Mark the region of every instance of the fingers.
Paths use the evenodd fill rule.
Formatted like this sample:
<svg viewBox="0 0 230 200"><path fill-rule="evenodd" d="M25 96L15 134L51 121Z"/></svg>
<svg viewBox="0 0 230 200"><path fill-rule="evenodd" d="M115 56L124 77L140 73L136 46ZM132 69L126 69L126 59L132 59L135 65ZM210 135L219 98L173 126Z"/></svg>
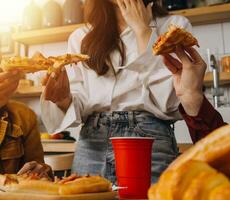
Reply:
<svg viewBox="0 0 230 200"><path fill-rule="evenodd" d="M33 174L37 174L41 176L47 173L46 170L46 168L42 165L38 163L37 164L33 169L32 169L30 173Z"/></svg>
<svg viewBox="0 0 230 200"><path fill-rule="evenodd" d="M184 66L189 66L191 64L191 60L190 59L186 53L182 48L181 46L177 46L176 50L176 54L177 56L180 60Z"/></svg>
<svg viewBox="0 0 230 200"><path fill-rule="evenodd" d="M147 9L147 11L151 19L153 19L153 13L151 4L148 4Z"/></svg>
<svg viewBox="0 0 230 200"><path fill-rule="evenodd" d="M133 0L123 0L125 7L128 11L129 9L130 11L131 5L132 7L131 2L135 1Z"/></svg>
<svg viewBox="0 0 230 200"><path fill-rule="evenodd" d="M124 0L117 0L117 3L120 9L123 16L125 15L126 9L126 4L125 6Z"/></svg>
<svg viewBox="0 0 230 200"><path fill-rule="evenodd" d="M176 59L171 56L172 55L166 54L163 56L164 65L165 64L170 71L174 74L175 74L182 69L182 63L181 63Z"/></svg>
<svg viewBox="0 0 230 200"><path fill-rule="evenodd" d="M46 86L47 83L49 79L50 75L47 74L41 81L42 86Z"/></svg>
<svg viewBox="0 0 230 200"><path fill-rule="evenodd" d="M68 77L66 71L67 70L65 70L61 72L59 78L58 76L58 80L56 80L60 83L63 83L60 85L59 83L59 88L63 90L64 91L69 91L69 82ZM67 94L68 93L63 93L63 94L60 100L64 98L66 98Z"/></svg>
<svg viewBox="0 0 230 200"><path fill-rule="evenodd" d="M19 78L20 77L20 73L17 71L12 71L10 72L1 72L0 75L0 83L8 79L11 79L17 77Z"/></svg>
<svg viewBox="0 0 230 200"><path fill-rule="evenodd" d="M25 174L29 172L30 174L31 170L32 170L36 167L37 163L36 161L31 161L33 162L29 162L25 164L17 174L20 175L21 175Z"/></svg>
<svg viewBox="0 0 230 200"><path fill-rule="evenodd" d="M57 78L55 74L56 73L52 73L47 82L44 94L45 94L45 100L48 100L54 102L52 103L56 103L63 100L70 95L70 91L69 80L65 68L64 68L59 72Z"/></svg>
<svg viewBox="0 0 230 200"><path fill-rule="evenodd" d="M36 162L37 161L31 161L33 162L29 162L24 165L21 170L17 173L18 175L31 174L36 174L40 177L38 178L49 178L48 174L49 168L43 165Z"/></svg>
<svg viewBox="0 0 230 200"><path fill-rule="evenodd" d="M10 96L14 93L18 86L20 78L20 74L16 73L8 72L2 72L4 73L0 73L0 77L4 80L0 82L0 98L10 98Z"/></svg>
<svg viewBox="0 0 230 200"><path fill-rule="evenodd" d="M52 95L55 88L56 82L55 77L55 73L53 72L49 77L47 81L44 93L45 95L45 100L51 100L52 102Z"/></svg>
<svg viewBox="0 0 230 200"><path fill-rule="evenodd" d="M204 61L200 55L195 49L196 48L190 47L186 47L185 49L186 51L193 60L195 63L199 63L203 62L204 64Z"/></svg>

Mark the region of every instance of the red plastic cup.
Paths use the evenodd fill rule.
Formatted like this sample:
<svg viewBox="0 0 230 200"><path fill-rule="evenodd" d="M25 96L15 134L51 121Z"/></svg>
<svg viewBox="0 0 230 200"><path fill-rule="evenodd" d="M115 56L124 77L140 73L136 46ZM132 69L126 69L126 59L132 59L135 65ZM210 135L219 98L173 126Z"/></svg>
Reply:
<svg viewBox="0 0 230 200"><path fill-rule="evenodd" d="M115 137L111 138L115 156L116 173L118 185L122 189L119 189L119 197L122 199L147 199L147 192L151 184L151 161L152 145L154 141L154 138L124 137Z"/></svg>

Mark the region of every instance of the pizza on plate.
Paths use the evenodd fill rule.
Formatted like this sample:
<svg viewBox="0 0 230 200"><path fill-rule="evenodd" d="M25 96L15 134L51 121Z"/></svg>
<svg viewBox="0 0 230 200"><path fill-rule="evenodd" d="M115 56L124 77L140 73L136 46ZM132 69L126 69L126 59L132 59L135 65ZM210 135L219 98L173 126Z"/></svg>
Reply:
<svg viewBox="0 0 230 200"><path fill-rule="evenodd" d="M23 176L12 174L8 174L4 175L0 175L0 190L7 192L20 193L46 194L51 195L70 195L90 193L95 193L110 192L112 186L111 182L104 178L100 176L79 176L74 174L66 178L60 179L54 181L44 178L40 178L36 175L21 175Z"/></svg>
<svg viewBox="0 0 230 200"><path fill-rule="evenodd" d="M155 55L161 55L175 52L177 46L179 45L185 47L190 47L195 45L199 47L198 41L197 40L191 33L187 31L183 28L179 27L175 25L170 25L168 31L165 33L159 36L159 37L153 47L153 51Z"/></svg>

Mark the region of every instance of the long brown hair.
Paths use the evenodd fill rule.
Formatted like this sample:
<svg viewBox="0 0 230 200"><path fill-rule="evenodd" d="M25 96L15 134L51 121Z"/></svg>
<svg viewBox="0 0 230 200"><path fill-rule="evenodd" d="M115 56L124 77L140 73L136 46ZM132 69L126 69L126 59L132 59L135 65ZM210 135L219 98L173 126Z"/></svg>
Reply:
<svg viewBox="0 0 230 200"><path fill-rule="evenodd" d="M115 8L113 4L108 0L86 0L85 5L85 21L91 25L91 29L89 33L85 37L82 42L81 52L90 56L90 60L86 63L90 68L96 71L98 75L105 75L111 66L112 68L112 64L110 56L113 51L118 51L121 56L122 60L121 60L124 65L125 57L125 51L123 42L121 41L117 18Z"/></svg>
<svg viewBox="0 0 230 200"><path fill-rule="evenodd" d="M162 0L153 0L152 10L153 16L154 18L159 17L163 17L168 15L169 14L167 10L163 7L162 2Z"/></svg>
<svg viewBox="0 0 230 200"><path fill-rule="evenodd" d="M120 37L120 33L118 25L118 20L116 14L115 5L108 0L86 0L84 8L85 8L85 21L90 24L90 30L88 34L84 38L82 42L81 48L81 52L90 56L90 58L87 62L87 66L95 71L99 75L105 75L109 69L113 67L111 59L111 53L118 51L121 57L121 65L124 65L126 57L125 47ZM152 6L154 17L160 16L159 18L168 14L162 9L157 0Z"/></svg>

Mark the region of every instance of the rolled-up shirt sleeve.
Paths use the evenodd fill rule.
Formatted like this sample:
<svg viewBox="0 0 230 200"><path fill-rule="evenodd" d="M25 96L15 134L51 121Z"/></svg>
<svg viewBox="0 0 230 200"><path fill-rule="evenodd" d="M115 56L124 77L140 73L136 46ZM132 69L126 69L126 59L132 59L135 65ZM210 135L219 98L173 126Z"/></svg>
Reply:
<svg viewBox="0 0 230 200"><path fill-rule="evenodd" d="M214 108L208 100L207 100L205 96L204 99L200 109L198 115L194 117L187 115L182 105L179 106L179 110L188 127L192 140L194 143L206 136L214 130L226 124L223 120L223 119L219 112L214 109Z"/></svg>
<svg viewBox="0 0 230 200"><path fill-rule="evenodd" d="M53 102L44 100L44 98L42 94L41 101L41 116L44 124L46 128L49 133L57 133L62 131L71 126L76 126L80 125L82 121L81 116L82 109L83 109L79 99L76 95L72 97L73 100L66 113L65 113L54 103Z"/></svg>
<svg viewBox="0 0 230 200"><path fill-rule="evenodd" d="M44 124L46 128L49 133L57 133L62 131L69 127L76 127L82 123L82 118L85 106L87 102L87 94L84 83L83 73L81 69L82 65L76 65L72 66L67 66L66 68L70 84L70 88L72 97L72 102L65 114L55 103L44 99L44 94L42 94L40 102L41 104L41 116ZM70 37L68 43L68 53L80 53L81 40L83 36L80 32L75 31Z"/></svg>

